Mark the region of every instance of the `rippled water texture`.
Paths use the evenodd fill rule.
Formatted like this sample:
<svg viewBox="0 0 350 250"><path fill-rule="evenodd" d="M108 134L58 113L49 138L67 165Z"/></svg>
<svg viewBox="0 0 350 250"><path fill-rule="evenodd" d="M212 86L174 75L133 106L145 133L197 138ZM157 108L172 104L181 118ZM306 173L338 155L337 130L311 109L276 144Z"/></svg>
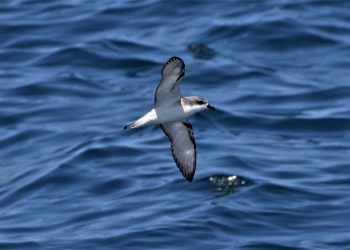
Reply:
<svg viewBox="0 0 350 250"><path fill-rule="evenodd" d="M1 0L0 8L0 249L264 249L269 250L350 249L350 21L348 1L169 1ZM151 108L162 65L173 54L183 58L186 64L186 76L182 84L182 94L204 96L217 108L217 112L204 111L191 118L197 143L197 170L193 184L184 180L173 162L167 138L157 126L124 132L123 126Z"/></svg>

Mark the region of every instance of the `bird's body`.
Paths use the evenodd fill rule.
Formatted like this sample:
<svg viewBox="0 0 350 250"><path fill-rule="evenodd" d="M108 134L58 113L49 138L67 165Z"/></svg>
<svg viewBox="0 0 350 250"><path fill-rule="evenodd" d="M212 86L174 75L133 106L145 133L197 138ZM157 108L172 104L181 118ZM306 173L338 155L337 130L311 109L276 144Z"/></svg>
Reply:
<svg viewBox="0 0 350 250"><path fill-rule="evenodd" d="M168 103L151 109L151 110L135 121L127 125L126 129L131 129L140 127L148 125L160 124L178 121L185 119L194 114L204 109L203 107L191 106L187 104L188 102L186 97L182 97L179 102L175 103Z"/></svg>
<svg viewBox="0 0 350 250"><path fill-rule="evenodd" d="M186 118L198 112L207 108L214 109L208 102L206 99L197 96L183 97L180 94L180 82L184 76L185 70L185 65L181 58L175 57L171 57L164 65L161 72L162 78L157 88L155 98L154 107L148 112L135 121L130 123L124 127L125 130L132 129L148 125L160 124L163 131L167 136L171 143L171 147L174 160L182 173L187 180L192 181L193 179L196 167L196 146L191 125Z"/></svg>

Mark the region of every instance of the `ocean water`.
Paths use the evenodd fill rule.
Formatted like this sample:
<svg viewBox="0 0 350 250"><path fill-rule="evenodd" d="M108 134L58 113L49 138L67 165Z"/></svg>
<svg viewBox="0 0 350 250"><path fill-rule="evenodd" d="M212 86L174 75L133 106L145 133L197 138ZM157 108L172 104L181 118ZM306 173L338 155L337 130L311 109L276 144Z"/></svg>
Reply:
<svg viewBox="0 0 350 250"><path fill-rule="evenodd" d="M350 4L346 1L272 1L115 1L62 0L58 1L20 0L1 0L0 8L0 249L216 249L269 250L350 249ZM197 170L193 183L188 183L181 175L172 159L169 142L157 125L131 131L122 131L123 126L151 108L163 63L174 54L186 62L186 75L182 83L182 94L204 96L217 108L216 112L204 111L190 118L197 143Z"/></svg>

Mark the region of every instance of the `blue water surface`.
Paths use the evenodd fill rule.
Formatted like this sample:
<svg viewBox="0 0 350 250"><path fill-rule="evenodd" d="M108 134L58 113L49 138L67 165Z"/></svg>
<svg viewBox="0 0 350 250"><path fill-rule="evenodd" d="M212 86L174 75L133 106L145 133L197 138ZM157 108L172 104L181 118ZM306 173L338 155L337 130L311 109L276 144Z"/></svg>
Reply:
<svg viewBox="0 0 350 250"><path fill-rule="evenodd" d="M208 1L112 0L100 1L78 0L1 0L0 8L0 249L216 249L269 250L350 249L350 3L346 1L271 0L265 1ZM197 142L197 169L194 181L190 184L181 175L172 159L169 142L159 127L155 126L124 132L122 127L151 108L162 65L170 56L180 56L186 62L186 76L182 83L182 94L204 96L217 108L216 112L204 111L190 118Z"/></svg>

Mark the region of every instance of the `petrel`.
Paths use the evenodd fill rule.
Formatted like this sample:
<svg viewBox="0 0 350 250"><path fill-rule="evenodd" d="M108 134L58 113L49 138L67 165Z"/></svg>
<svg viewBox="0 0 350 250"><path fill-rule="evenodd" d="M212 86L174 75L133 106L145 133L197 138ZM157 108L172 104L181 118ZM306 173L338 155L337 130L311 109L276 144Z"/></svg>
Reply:
<svg viewBox="0 0 350 250"><path fill-rule="evenodd" d="M164 133L168 138L171 144L171 149L174 161L184 177L190 182L193 180L196 168L196 145L192 127L187 118L192 115L207 108L214 110L216 109L209 104L206 99L198 96L183 97L180 93L180 83L185 74L185 64L181 58L173 56L165 63L161 71L161 79L157 87L154 100L154 105L152 109L138 119L126 125L123 130L127 130L153 124L159 124Z"/></svg>

